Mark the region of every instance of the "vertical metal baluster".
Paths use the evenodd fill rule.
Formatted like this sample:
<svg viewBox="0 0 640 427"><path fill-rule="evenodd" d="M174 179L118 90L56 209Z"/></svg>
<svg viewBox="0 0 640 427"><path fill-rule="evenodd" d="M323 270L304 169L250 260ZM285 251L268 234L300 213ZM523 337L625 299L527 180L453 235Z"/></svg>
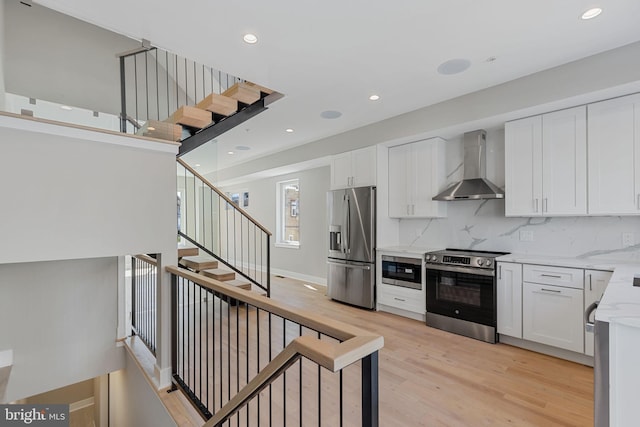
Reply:
<svg viewBox="0 0 640 427"><path fill-rule="evenodd" d="M257 336L256 345L257 349L256 368L256 373L260 373L260 309L256 306L256 326ZM257 397L257 401L258 427L260 426L261 400L261 394L259 393Z"/></svg>
<svg viewBox="0 0 640 427"><path fill-rule="evenodd" d="M268 349L269 355L268 359L270 363L272 360L272 314L270 311L268 317L269 338ZM272 415L273 407L272 386L272 382L269 385L269 426L273 426Z"/></svg>
<svg viewBox="0 0 640 427"><path fill-rule="evenodd" d="M228 393L227 397L227 401L231 401L231 310L231 304L227 303L227 389ZM239 302L236 300L236 311L238 306ZM228 424L230 427L231 423L231 419L229 419Z"/></svg>
<svg viewBox="0 0 640 427"><path fill-rule="evenodd" d="M343 427L344 412L343 397L343 376L344 368L340 370L339 377L339 413L340 427Z"/></svg>
<svg viewBox="0 0 640 427"><path fill-rule="evenodd" d="M193 227L194 229L192 235L195 241L196 240L197 240L196 236L197 220L197 213L196 202L197 198L196 183L196 178L194 174L192 174L193 178L193 205L194 203L193 210Z"/></svg>
<svg viewBox="0 0 640 427"><path fill-rule="evenodd" d="M241 214L240 219L240 247L240 271L244 272L244 265L243 258L244 254L243 247L244 243L243 222L243 217Z"/></svg>
<svg viewBox="0 0 640 427"><path fill-rule="evenodd" d="M283 427L286 427L287 416L285 415L287 414L286 409L286 370L285 370L282 375L283 381ZM286 320L283 316L283 345L282 350L283 348L283 351L286 346Z"/></svg>
<svg viewBox="0 0 640 427"><path fill-rule="evenodd" d="M165 71L167 87L166 93L167 109L167 119L170 115L170 98L169 91L170 93L169 84L169 74L168 69L169 71L168 56L168 51L165 51Z"/></svg>
<svg viewBox="0 0 640 427"><path fill-rule="evenodd" d="M185 96L185 104L183 105L188 105L188 86L187 73L188 75L187 66L187 61L185 57L184 59L184 73L185 83L184 87L186 89L184 90Z"/></svg>
<svg viewBox="0 0 640 427"><path fill-rule="evenodd" d="M220 361L219 365L220 369L220 407L224 406L223 405L223 344L222 340L223 330L222 310L223 312L222 303L222 298L219 298L219 333L220 355Z"/></svg>
<svg viewBox="0 0 640 427"><path fill-rule="evenodd" d="M250 306L246 303L246 384L248 384L250 380L249 375L249 360L250 356L249 339L249 312ZM246 406L246 425L248 426L250 425L249 418L249 408L250 402L248 402Z"/></svg>
<svg viewBox="0 0 640 427"><path fill-rule="evenodd" d="M202 337L202 286L198 286L198 294L199 292L198 301L198 315L199 333L199 337L198 341L199 345L198 353L199 357L199 376L198 374L199 382L199 398L201 402L203 401L202 396L202 345L203 342Z"/></svg>
<svg viewBox="0 0 640 427"><path fill-rule="evenodd" d="M213 68L211 67L209 67L210 72L211 88L211 92L213 93L215 92L213 76Z"/></svg>
<svg viewBox="0 0 640 427"><path fill-rule="evenodd" d="M175 72L175 86L176 90L175 94L176 104L176 111L179 107L179 97L178 68L178 59L177 55L174 54Z"/></svg>
<svg viewBox="0 0 640 427"><path fill-rule="evenodd" d="M158 52L159 51L155 50L155 57L156 79L156 108L157 106L156 114L157 112L156 117L159 122L160 120L160 110L159 89L159 82L158 63L159 59L158 56Z"/></svg>
<svg viewBox="0 0 640 427"><path fill-rule="evenodd" d="M303 415L303 395L302 391L303 377L303 368L302 366L303 360L302 356L299 360L299 423L300 427L302 427ZM301 324L299 324L299 336L302 336L303 329Z"/></svg>
<svg viewBox="0 0 640 427"><path fill-rule="evenodd" d="M184 234L188 236L188 230L187 226L188 220L188 204L187 181L187 170L185 166L184 171L184 202L183 204L181 200L181 207L183 206L184 208L181 214L181 217L184 222L184 228L183 230Z"/></svg>
<svg viewBox="0 0 640 427"><path fill-rule="evenodd" d="M321 404L322 400L321 375L321 367L318 363L318 418L318 426L322 426L322 409ZM317 337L320 341L321 337L321 336L320 332L317 332Z"/></svg>
<svg viewBox="0 0 640 427"><path fill-rule="evenodd" d="M194 85L194 99L193 97L194 104L197 103L197 80L196 63L197 62L193 61L193 67Z"/></svg>
<svg viewBox="0 0 640 427"><path fill-rule="evenodd" d="M202 68L202 98L203 100L206 96L205 77L205 66L203 63Z"/></svg>
<svg viewBox="0 0 640 427"><path fill-rule="evenodd" d="M210 384L209 377L209 337L209 299L213 300L211 291L207 289L206 296L207 300L205 306L206 315L205 320L205 335L206 333L205 341L206 351L205 349L206 361L206 404L207 408L210 412L215 413L215 408L211 407L210 403L209 382Z"/></svg>
<svg viewBox="0 0 640 427"><path fill-rule="evenodd" d="M182 368L182 372L181 377L184 381L185 354L185 308L184 304L185 298L185 292L184 279L181 278L182 290L182 306L181 310L182 318L182 347L180 352L182 364L181 363Z"/></svg>
<svg viewBox="0 0 640 427"><path fill-rule="evenodd" d="M239 312L239 307L237 307L236 312L236 395L239 391L240 387L240 335ZM237 425L239 427L240 423L240 417L239 413L236 415Z"/></svg>
<svg viewBox="0 0 640 427"><path fill-rule="evenodd" d="M217 330L216 325L215 302L215 298L220 296L215 292L213 292L212 307L212 344L212 394L213 402L212 413L217 412L216 395L216 389L215 385L216 381L216 365L215 342Z"/></svg>
<svg viewBox="0 0 640 427"><path fill-rule="evenodd" d="M134 334L137 327L137 320L136 315L137 317L136 296L136 274L135 270L136 262L136 258L132 256L131 259L131 265L132 273L131 277L132 305L131 303L132 309L132 316L131 314L132 322L132 331Z"/></svg>
<svg viewBox="0 0 640 427"><path fill-rule="evenodd" d="M145 59L145 92L146 114L146 120L148 123L149 117L149 90L148 63L148 51L144 51Z"/></svg>
<svg viewBox="0 0 640 427"><path fill-rule="evenodd" d="M177 337L178 333L178 320L177 308L178 302L177 281L177 277L175 274L171 274L171 363L172 367L171 372L172 379L178 372L178 357L177 346L178 341Z"/></svg>

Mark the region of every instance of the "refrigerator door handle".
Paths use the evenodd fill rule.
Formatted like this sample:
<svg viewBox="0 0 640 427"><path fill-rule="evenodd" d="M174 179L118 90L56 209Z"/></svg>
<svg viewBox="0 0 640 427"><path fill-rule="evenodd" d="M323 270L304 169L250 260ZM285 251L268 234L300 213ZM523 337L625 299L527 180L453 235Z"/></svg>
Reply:
<svg viewBox="0 0 640 427"><path fill-rule="evenodd" d="M345 253L350 253L351 231L351 208L350 199L347 195L346 202L347 202L346 219L346 246L345 244L346 249Z"/></svg>
<svg viewBox="0 0 640 427"><path fill-rule="evenodd" d="M353 264L342 262L331 261L327 261L327 264L332 265L334 265L346 268L359 269L363 270L370 271L372 267L371 265L363 264Z"/></svg>

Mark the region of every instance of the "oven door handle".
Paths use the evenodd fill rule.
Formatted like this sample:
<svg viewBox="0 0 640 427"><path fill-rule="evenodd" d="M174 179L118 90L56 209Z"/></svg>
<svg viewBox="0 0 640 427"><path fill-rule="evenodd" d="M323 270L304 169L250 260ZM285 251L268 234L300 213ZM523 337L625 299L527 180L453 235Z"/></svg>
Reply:
<svg viewBox="0 0 640 427"><path fill-rule="evenodd" d="M496 275L494 270L469 267L462 267L446 265L427 264L426 269L428 273L428 270L445 271L463 273L467 274L493 277Z"/></svg>

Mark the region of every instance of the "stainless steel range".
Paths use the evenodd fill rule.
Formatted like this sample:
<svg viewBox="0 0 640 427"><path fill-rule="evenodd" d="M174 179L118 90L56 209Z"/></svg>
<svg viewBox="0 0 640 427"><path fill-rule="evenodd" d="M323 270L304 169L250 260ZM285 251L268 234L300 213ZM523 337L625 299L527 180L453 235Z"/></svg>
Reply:
<svg viewBox="0 0 640 427"><path fill-rule="evenodd" d="M496 279L495 258L508 253L455 249L447 249L426 254L426 324L433 327L488 342L496 343Z"/></svg>

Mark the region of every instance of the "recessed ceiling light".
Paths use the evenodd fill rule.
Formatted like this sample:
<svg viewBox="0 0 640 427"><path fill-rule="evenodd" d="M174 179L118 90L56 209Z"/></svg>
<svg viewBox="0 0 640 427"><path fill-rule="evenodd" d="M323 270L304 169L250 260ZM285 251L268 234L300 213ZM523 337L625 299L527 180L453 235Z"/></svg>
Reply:
<svg viewBox="0 0 640 427"><path fill-rule="evenodd" d="M293 133L294 131L294 129L290 128L288 128L284 131L288 133Z"/></svg>
<svg viewBox="0 0 640 427"><path fill-rule="evenodd" d="M328 119L334 119L339 118L342 114L341 112L333 110L328 110L321 112L320 116L323 118Z"/></svg>
<svg viewBox="0 0 640 427"><path fill-rule="evenodd" d="M194 165L196 168L201 166L201 164L197 163Z"/></svg>
<svg viewBox="0 0 640 427"><path fill-rule="evenodd" d="M369 97L369 100L375 101L380 99L380 96L374 94Z"/></svg>
<svg viewBox="0 0 640 427"><path fill-rule="evenodd" d="M589 9L582 14L581 19L586 20L588 20L596 17L602 13L602 9L597 7Z"/></svg>
<svg viewBox="0 0 640 427"><path fill-rule="evenodd" d="M243 40L247 43L250 44L254 44L258 42L257 36L251 33L248 33L243 36Z"/></svg>
<svg viewBox="0 0 640 427"><path fill-rule="evenodd" d="M488 57L485 61L486 62L493 62L497 60L497 57L493 56Z"/></svg>
<svg viewBox="0 0 640 427"><path fill-rule="evenodd" d="M232 155L235 153L232 151L228 151L227 155L228 153L228 155Z"/></svg>
<svg viewBox="0 0 640 427"><path fill-rule="evenodd" d="M73 108L69 106L65 105L61 105L60 108L64 110L69 111L73 110Z"/></svg>
<svg viewBox="0 0 640 427"><path fill-rule="evenodd" d="M235 149L240 151L244 151L252 149L248 146L238 145L239 146L235 146Z"/></svg>
<svg viewBox="0 0 640 427"><path fill-rule="evenodd" d="M438 73L445 75L451 75L460 73L466 71L470 67L471 63L468 59L451 59L441 64L437 69Z"/></svg>

